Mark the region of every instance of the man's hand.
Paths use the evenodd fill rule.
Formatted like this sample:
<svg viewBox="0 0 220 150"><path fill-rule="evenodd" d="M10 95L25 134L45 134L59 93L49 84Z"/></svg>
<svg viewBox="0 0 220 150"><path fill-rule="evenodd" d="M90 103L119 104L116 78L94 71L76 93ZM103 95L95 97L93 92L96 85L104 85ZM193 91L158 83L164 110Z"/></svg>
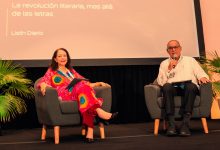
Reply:
<svg viewBox="0 0 220 150"><path fill-rule="evenodd" d="M210 82L210 80L205 77L203 77L198 80L199 84L202 84Z"/></svg>
<svg viewBox="0 0 220 150"><path fill-rule="evenodd" d="M176 66L178 62L177 60L173 59L171 59L169 64L168 69L169 71L176 67Z"/></svg>

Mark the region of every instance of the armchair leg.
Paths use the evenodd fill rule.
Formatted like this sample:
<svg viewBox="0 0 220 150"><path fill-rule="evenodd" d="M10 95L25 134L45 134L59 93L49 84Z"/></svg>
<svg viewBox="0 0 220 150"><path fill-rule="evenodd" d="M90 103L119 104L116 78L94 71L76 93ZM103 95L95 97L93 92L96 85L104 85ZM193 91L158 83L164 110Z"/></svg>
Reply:
<svg viewBox="0 0 220 150"><path fill-rule="evenodd" d="M43 125L42 129L41 140L45 140L46 138L46 132L47 126L45 125Z"/></svg>
<svg viewBox="0 0 220 150"><path fill-rule="evenodd" d="M105 135L104 124L103 123L99 123L100 137L101 139L105 139Z"/></svg>
<svg viewBox="0 0 220 150"><path fill-rule="evenodd" d="M201 118L202 124L204 129L204 133L208 134L206 133L210 132L208 131L208 127L206 118Z"/></svg>
<svg viewBox="0 0 220 150"><path fill-rule="evenodd" d="M154 124L154 135L157 136L158 134L159 127L160 119L155 119Z"/></svg>
<svg viewBox="0 0 220 150"><path fill-rule="evenodd" d="M60 126L54 126L54 136L55 144L59 144L59 138L60 130Z"/></svg>

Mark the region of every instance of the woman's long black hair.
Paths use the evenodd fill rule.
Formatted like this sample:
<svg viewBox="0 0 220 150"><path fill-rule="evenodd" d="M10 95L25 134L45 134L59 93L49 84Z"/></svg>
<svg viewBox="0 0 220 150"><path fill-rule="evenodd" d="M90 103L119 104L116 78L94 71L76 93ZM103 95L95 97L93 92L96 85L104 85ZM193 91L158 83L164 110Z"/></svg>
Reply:
<svg viewBox="0 0 220 150"><path fill-rule="evenodd" d="M58 69L58 64L55 60L55 59L57 56L58 51L61 50L65 51L67 56L67 62L65 66L67 67L65 68L71 69L71 61L69 53L65 48L60 48L56 49L54 53L53 53L51 65L50 64L51 69L55 71L56 70Z"/></svg>

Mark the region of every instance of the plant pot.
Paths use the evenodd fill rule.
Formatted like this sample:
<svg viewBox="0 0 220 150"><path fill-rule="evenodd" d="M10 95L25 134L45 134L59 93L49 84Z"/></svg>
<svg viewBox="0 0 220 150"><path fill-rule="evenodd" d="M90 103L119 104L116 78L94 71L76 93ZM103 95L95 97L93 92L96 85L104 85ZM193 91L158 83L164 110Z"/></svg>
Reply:
<svg viewBox="0 0 220 150"><path fill-rule="evenodd" d="M211 119L220 119L220 107L219 102L220 104L220 99L218 98L214 98L212 103L211 112Z"/></svg>

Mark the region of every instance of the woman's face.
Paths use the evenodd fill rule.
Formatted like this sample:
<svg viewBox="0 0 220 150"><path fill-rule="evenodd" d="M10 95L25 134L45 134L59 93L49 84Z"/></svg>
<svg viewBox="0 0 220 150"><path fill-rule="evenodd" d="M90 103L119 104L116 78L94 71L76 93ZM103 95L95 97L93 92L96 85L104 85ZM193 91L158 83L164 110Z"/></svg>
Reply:
<svg viewBox="0 0 220 150"><path fill-rule="evenodd" d="M57 52L57 56L56 56L55 60L58 64L59 67L65 66L67 62L67 56L66 52L62 50L58 50Z"/></svg>

